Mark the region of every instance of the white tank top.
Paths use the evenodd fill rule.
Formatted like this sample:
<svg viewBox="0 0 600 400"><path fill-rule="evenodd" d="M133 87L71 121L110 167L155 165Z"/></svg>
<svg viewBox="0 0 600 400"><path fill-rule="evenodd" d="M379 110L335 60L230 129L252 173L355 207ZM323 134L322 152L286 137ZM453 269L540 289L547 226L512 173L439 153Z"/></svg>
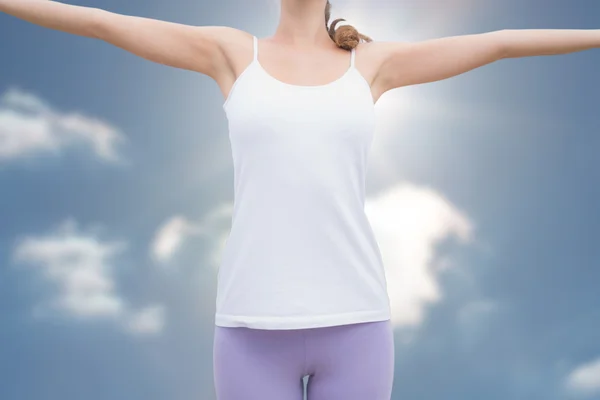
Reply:
<svg viewBox="0 0 600 400"><path fill-rule="evenodd" d="M294 329L320 327L390 319L390 306L383 263L378 246L364 209L367 160L374 129L374 106L369 84L354 66L355 52L351 52L349 68L341 77L325 85L305 86L284 83L263 70L258 58L258 39L254 36L254 59L235 81L223 106L227 116L234 168L234 201L231 230L227 239L217 277L216 326L262 329Z"/></svg>

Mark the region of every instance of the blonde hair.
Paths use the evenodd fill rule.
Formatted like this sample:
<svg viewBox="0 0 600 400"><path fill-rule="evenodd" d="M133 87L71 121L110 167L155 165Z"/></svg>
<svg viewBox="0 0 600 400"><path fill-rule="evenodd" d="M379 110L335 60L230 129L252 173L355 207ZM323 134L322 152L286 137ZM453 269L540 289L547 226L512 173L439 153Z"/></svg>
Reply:
<svg viewBox="0 0 600 400"><path fill-rule="evenodd" d="M336 29L336 26L340 21L347 21L341 17L331 22L330 26L327 29L330 37L335 42L337 46L346 50L351 50L359 44L361 39L367 42L372 42L371 38L359 32L352 26L348 25L344 25ZM331 15L331 4L328 0L325 9L325 23L327 28Z"/></svg>

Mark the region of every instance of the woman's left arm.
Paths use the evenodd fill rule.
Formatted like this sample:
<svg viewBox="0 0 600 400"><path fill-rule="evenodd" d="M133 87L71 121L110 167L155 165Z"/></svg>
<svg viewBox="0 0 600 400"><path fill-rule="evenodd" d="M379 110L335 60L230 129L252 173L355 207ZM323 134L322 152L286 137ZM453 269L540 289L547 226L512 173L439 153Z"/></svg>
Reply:
<svg viewBox="0 0 600 400"><path fill-rule="evenodd" d="M441 80L455 76L501 59L532 56L563 54L600 47L600 29L596 30L527 29L521 30L508 29L476 34L447 37L416 42L372 42L379 57L379 67L372 84L378 87L380 93L398 87Z"/></svg>

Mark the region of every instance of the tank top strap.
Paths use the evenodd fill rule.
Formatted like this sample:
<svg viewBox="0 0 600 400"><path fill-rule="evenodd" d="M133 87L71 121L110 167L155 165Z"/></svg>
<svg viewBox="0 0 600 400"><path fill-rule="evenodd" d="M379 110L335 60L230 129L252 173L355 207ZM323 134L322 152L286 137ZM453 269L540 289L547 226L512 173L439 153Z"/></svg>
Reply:
<svg viewBox="0 0 600 400"><path fill-rule="evenodd" d="M257 61L258 53L258 41L257 37L253 35L253 59L255 63Z"/></svg>
<svg viewBox="0 0 600 400"><path fill-rule="evenodd" d="M355 48L352 48L351 53L350 67L353 68L354 68L355 62Z"/></svg>

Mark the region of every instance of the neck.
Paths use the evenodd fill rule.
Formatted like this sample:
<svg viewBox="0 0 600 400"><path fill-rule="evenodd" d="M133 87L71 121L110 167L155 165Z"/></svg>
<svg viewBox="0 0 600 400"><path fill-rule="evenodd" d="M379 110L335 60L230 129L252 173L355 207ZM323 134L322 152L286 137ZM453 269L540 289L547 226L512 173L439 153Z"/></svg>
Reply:
<svg viewBox="0 0 600 400"><path fill-rule="evenodd" d="M325 22L325 0L281 0L281 8L280 21L273 38L277 40L291 45L308 46L330 46L333 42L329 36Z"/></svg>

